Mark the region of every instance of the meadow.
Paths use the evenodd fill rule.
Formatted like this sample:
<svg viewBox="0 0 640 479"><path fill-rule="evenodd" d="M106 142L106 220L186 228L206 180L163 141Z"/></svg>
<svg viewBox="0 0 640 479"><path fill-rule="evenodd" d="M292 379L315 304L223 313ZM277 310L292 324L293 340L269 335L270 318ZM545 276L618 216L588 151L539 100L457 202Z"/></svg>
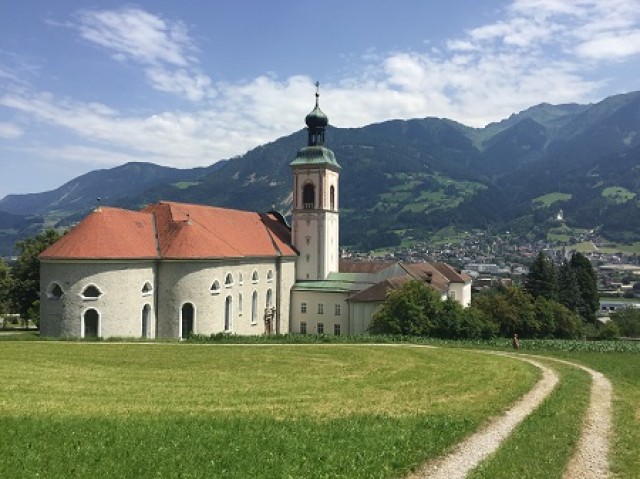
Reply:
<svg viewBox="0 0 640 479"><path fill-rule="evenodd" d="M293 344L294 337L274 338L270 344L223 344L241 341L234 337L221 337L206 345L202 337L191 343L145 343L30 341L0 341L4 377L0 385L0 433L4 453L0 455L0 477L397 477L439 455L490 418L504 410L533 385L540 375L536 368L514 359L484 354L470 348L506 350L509 342L500 339L489 343L432 342L436 349L412 343L379 345L346 343L347 337L333 344ZM475 471L473 477L560 477L579 435L582 415L588 401L589 377L580 370L546 360L561 376L561 383L543 405L523 423L492 458ZM617 477L639 477L640 467L636 453L640 438L640 374L637 367L638 346L621 343L523 342L523 352L575 360L607 374L615 388L615 435L612 450L612 467Z"/></svg>

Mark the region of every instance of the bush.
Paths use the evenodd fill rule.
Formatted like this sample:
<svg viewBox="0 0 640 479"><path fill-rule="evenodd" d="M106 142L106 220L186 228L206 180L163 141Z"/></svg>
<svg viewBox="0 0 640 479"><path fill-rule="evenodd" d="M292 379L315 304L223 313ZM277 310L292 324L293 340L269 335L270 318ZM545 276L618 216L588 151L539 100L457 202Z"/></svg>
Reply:
<svg viewBox="0 0 640 479"><path fill-rule="evenodd" d="M640 337L640 309L628 307L612 313L611 320L619 329L621 336L628 337Z"/></svg>
<svg viewBox="0 0 640 479"><path fill-rule="evenodd" d="M598 338L604 340L616 340L620 338L620 329L616 323L612 321L610 321L603 325L599 329L599 333Z"/></svg>

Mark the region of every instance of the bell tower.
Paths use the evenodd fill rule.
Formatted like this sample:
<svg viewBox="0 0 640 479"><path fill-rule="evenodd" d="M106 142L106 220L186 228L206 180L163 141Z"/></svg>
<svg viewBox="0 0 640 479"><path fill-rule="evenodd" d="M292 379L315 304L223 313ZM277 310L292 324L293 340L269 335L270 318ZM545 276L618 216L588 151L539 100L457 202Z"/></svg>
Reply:
<svg viewBox="0 0 640 479"><path fill-rule="evenodd" d="M316 100L315 107L305 118L308 134L308 145L299 150L295 158L291 163L293 180L292 243L300 253L296 265L296 280L324 280L330 272L338 272L339 262L339 215L338 211L339 175L339 166L332 151L324 147L325 130L328 123L328 118L319 107L319 83L316 83Z"/></svg>

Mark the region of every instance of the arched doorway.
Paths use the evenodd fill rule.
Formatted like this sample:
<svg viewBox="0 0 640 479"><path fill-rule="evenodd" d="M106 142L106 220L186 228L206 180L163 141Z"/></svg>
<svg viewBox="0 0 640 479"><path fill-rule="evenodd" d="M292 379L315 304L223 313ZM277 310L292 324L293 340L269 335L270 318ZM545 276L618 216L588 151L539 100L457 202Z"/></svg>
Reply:
<svg viewBox="0 0 640 479"><path fill-rule="evenodd" d="M83 337L88 338L97 338L99 335L99 314L97 310L93 309L88 309L90 310L85 311L83 318L83 328L84 332Z"/></svg>
<svg viewBox="0 0 640 479"><path fill-rule="evenodd" d="M181 313L181 338L185 339L189 337L193 332L194 328L194 319L195 313L194 306L190 303L186 303L182 306Z"/></svg>
<svg viewBox="0 0 640 479"><path fill-rule="evenodd" d="M150 312L151 308L147 303L142 310L142 338L149 338L151 330L150 317Z"/></svg>

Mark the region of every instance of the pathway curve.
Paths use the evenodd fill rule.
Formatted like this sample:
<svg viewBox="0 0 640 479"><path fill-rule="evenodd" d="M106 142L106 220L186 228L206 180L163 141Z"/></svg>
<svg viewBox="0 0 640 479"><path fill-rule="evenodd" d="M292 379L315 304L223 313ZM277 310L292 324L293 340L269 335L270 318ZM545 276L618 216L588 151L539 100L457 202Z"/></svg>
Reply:
<svg viewBox="0 0 640 479"><path fill-rule="evenodd" d="M554 371L535 360L517 355L501 354L506 356L513 357L530 363L542 370L543 376L530 391L506 412L460 443L447 455L433 462L429 462L418 471L408 477L412 479L422 478L437 479L462 479L498 448L504 439L530 414L534 411L553 390L558 382L558 376Z"/></svg>
<svg viewBox="0 0 640 479"><path fill-rule="evenodd" d="M463 478L499 447L502 441L530 414L535 410L557 385L558 377L556 373L530 357L500 353L493 354L500 354L529 362L543 371L543 377L531 390L503 415L499 417L455 447L448 455L427 464L408 478ZM562 363L581 369L589 373L592 379L590 402L585 418L577 449L569 462L563 476L564 479L601 479L610 476L608 460L612 427L612 387L610 382L604 375L583 365L560 359L545 357L544 359Z"/></svg>

